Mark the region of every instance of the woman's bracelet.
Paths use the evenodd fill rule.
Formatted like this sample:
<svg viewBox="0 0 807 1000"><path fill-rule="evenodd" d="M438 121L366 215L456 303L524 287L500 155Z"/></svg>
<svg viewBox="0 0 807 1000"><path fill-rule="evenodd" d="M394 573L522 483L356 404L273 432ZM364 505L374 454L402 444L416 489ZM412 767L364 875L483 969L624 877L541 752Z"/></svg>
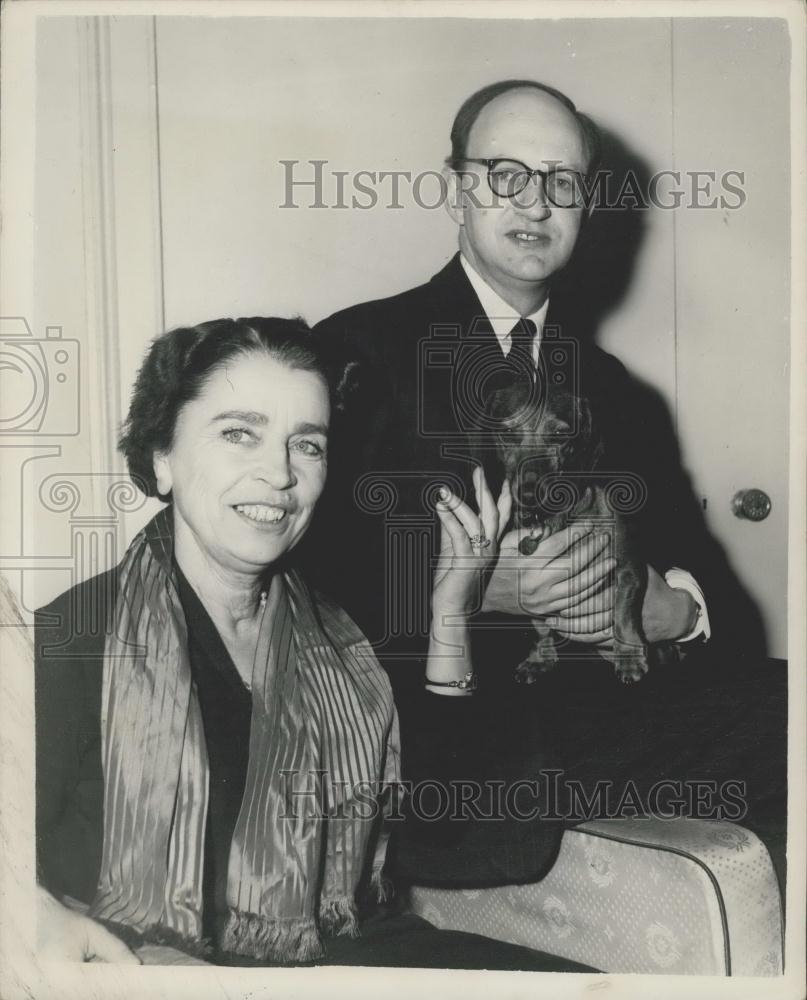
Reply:
<svg viewBox="0 0 807 1000"><path fill-rule="evenodd" d="M463 679L444 682L430 680L426 677L425 686L457 688L471 692L477 689L477 677L474 671L472 670L466 673Z"/></svg>

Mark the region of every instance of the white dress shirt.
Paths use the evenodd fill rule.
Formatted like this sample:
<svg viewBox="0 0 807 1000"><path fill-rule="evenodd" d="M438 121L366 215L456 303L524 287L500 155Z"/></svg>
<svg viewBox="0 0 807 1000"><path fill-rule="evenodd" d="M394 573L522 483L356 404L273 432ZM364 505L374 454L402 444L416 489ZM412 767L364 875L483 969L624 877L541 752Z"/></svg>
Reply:
<svg viewBox="0 0 807 1000"><path fill-rule="evenodd" d="M498 293L488 285L461 254L460 260L466 274L485 312L505 356L509 354L511 343L511 331L522 318L518 311L504 301ZM549 302L548 297L539 309L525 318L530 320L535 324L537 331L532 344L533 362L537 365L540 346L540 340L547 313Z"/></svg>
<svg viewBox="0 0 807 1000"><path fill-rule="evenodd" d="M461 254L461 264L485 312L505 356L509 353L511 345L511 330L522 318L518 311L508 304L487 283ZM704 594L692 575L687 571L674 566L665 573L665 580L671 588L684 590L690 594L698 607L698 614L693 630L676 641L686 642L702 636L705 642L712 634ZM537 332L533 340L532 349L533 360L537 365L540 346L540 341L548 309L549 302L548 297L539 309L525 318L531 320L535 324Z"/></svg>

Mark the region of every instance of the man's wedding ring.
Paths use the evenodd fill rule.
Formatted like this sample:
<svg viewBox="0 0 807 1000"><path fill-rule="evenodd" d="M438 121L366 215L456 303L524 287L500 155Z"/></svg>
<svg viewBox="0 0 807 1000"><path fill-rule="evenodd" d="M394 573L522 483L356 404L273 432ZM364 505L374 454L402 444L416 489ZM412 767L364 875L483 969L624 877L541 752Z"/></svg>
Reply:
<svg viewBox="0 0 807 1000"><path fill-rule="evenodd" d="M469 540L471 547L483 549L488 547L490 544L490 540L483 534L477 534L470 536Z"/></svg>

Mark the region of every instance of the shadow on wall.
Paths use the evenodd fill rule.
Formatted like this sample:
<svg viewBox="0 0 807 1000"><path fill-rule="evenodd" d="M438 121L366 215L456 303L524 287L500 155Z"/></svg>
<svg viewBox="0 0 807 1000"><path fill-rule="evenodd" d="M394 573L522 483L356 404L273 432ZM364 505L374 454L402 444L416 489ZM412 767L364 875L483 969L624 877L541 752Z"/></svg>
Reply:
<svg viewBox="0 0 807 1000"><path fill-rule="evenodd" d="M601 172L608 179L604 192L607 205L620 204L619 210L597 206L585 223L574 257L553 288L553 297L563 296L563 314L569 317L580 337L593 340L603 319L621 303L630 289L645 230L646 210L641 207L641 200L646 201L651 174L648 164L628 148L618 136L601 128L602 144ZM631 191L637 192L638 197L632 197Z"/></svg>
<svg viewBox="0 0 807 1000"><path fill-rule="evenodd" d="M553 288L553 299L562 303L559 311L582 340L596 343L600 327L605 318L622 303L630 290L645 233L647 210L641 206L649 203L648 190L651 177L649 165L635 153L614 133L601 129L603 144L601 168L608 177L608 203L612 205L621 193L620 209L596 208L587 221L573 259ZM687 476L689 487L686 502L691 508L681 512L683 523L700 526L711 550L702 554L704 562L712 568L720 590L709 601L714 637L709 648L720 649L727 668L731 668L730 657L740 655L748 661L759 661L766 656L767 644L763 620L758 608L733 569L726 551L707 531L702 508ZM631 374L635 392L662 453L667 453L681 467L681 452L671 413L661 394L649 384Z"/></svg>
<svg viewBox="0 0 807 1000"><path fill-rule="evenodd" d="M698 563L708 568L710 586L707 597L712 637L706 649L711 666L731 674L740 659L754 667L767 657L767 640L763 618L757 605L732 567L728 553L708 530L701 504L693 488L689 474L684 470L682 474L687 487L677 511L682 523L690 527L702 541L703 551L698 552ZM631 375L634 393L660 454L668 455L678 468L682 468L680 445L667 402L653 386Z"/></svg>

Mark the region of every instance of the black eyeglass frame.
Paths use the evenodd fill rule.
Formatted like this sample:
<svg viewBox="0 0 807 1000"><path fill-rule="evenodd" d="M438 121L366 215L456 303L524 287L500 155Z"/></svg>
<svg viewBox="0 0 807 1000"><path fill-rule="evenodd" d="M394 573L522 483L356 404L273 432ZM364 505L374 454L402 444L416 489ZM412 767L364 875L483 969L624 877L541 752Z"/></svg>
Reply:
<svg viewBox="0 0 807 1000"><path fill-rule="evenodd" d="M523 192L535 176L540 176L546 196L553 206L560 208L586 208L586 186L583 182L588 175L584 172L566 168L549 170L532 169L522 162L512 157L502 157L481 159L477 158L463 157L460 162L478 164L486 167L487 171L486 177L490 191L498 197L503 197L511 200ZM501 193L495 189L491 176L496 165L502 163L510 163L523 168L524 183L518 190L511 193ZM549 177L556 174L571 175L575 180L575 190L580 196L581 201L574 201L570 204L559 203L551 196L547 183ZM453 170L458 168L452 164Z"/></svg>

